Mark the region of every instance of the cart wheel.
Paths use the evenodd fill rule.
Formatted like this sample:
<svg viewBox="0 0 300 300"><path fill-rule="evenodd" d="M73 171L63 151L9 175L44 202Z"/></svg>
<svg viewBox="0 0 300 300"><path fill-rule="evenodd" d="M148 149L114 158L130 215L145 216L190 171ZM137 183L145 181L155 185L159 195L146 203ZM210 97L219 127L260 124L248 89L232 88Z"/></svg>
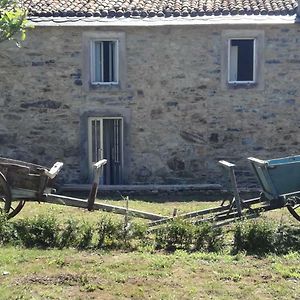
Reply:
<svg viewBox="0 0 300 300"><path fill-rule="evenodd" d="M15 216L20 212L23 207L26 201L22 200L12 201L11 196L11 191L8 183L4 175L0 172L0 212L6 213L8 218L11 218Z"/></svg>
<svg viewBox="0 0 300 300"><path fill-rule="evenodd" d="M299 222L300 220L300 204L296 204L293 206L287 206L287 208L294 218L298 220Z"/></svg>
<svg viewBox="0 0 300 300"><path fill-rule="evenodd" d="M25 204L25 200L18 200L16 201L12 201L11 204L10 209L8 214L8 218L11 218L15 216L21 211Z"/></svg>
<svg viewBox="0 0 300 300"><path fill-rule="evenodd" d="M0 212L3 213L8 213L10 209L11 205L11 193L10 188L6 179L4 175L0 172Z"/></svg>

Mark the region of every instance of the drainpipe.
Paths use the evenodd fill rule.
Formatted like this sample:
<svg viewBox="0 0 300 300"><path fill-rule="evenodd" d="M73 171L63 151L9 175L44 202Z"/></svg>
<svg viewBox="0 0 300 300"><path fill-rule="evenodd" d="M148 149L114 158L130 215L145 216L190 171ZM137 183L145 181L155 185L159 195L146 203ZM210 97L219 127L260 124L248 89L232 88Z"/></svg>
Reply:
<svg viewBox="0 0 300 300"><path fill-rule="evenodd" d="M298 0L298 4L297 13L297 19L300 19L300 0Z"/></svg>

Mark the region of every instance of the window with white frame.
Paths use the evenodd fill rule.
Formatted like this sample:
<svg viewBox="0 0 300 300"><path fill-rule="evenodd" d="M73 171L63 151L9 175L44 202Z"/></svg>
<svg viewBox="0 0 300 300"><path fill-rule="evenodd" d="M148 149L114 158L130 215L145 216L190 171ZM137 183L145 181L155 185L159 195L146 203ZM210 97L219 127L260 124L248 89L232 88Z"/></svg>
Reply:
<svg viewBox="0 0 300 300"><path fill-rule="evenodd" d="M91 84L98 84L102 85L109 84L119 84L119 49L118 40L92 40L91 43Z"/></svg>
<svg viewBox="0 0 300 300"><path fill-rule="evenodd" d="M255 39L250 39L245 38L241 39L228 39L228 83L253 83L256 81L255 74Z"/></svg>
<svg viewBox="0 0 300 300"><path fill-rule="evenodd" d="M262 30L226 29L222 31L221 64L221 86L223 90L232 89L249 89L264 90L264 31Z"/></svg>

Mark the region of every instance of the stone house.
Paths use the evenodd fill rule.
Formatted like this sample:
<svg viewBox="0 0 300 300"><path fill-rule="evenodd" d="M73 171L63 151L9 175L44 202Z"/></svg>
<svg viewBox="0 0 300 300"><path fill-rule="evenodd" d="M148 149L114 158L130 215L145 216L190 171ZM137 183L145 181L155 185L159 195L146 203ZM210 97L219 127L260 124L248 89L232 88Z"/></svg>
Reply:
<svg viewBox="0 0 300 300"><path fill-rule="evenodd" d="M221 158L237 163L240 170L239 178L246 184L249 173L246 157L271 158L299 153L300 149L300 42L299 5L296 0L203 1L111 0L42 1L33 0L29 6L29 18L33 24L21 49L16 48L13 42L0 43L0 93L1 117L0 128L1 156L50 165L57 160L65 161L63 180L69 183L85 183L89 181L92 163L103 157L109 161L102 179L102 184L163 184L218 183L221 175L216 162Z"/></svg>

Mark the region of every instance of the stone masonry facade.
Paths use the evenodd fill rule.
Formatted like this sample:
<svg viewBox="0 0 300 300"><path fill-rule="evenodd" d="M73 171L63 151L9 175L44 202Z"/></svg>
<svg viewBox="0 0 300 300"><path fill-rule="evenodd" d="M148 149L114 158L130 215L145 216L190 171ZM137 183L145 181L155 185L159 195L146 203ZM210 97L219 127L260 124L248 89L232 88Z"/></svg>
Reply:
<svg viewBox="0 0 300 300"><path fill-rule="evenodd" d="M23 160L49 166L57 160L65 162L61 180L67 183L83 183L88 180L83 170L87 160L84 149L86 141L82 115L88 111L111 111L126 115L124 163L126 168L125 184L151 184L219 183L223 177L217 163L221 158L237 164L239 183L249 186L253 183L249 178L251 173L246 158L250 156L265 159L300 154L300 24L277 25L180 25L144 27L125 26L119 27L37 27L29 30L27 38L20 50L11 42L0 43L0 132L1 156ZM90 31L125 33L126 56L122 67L126 69L126 85L119 90L85 89L84 82L83 34ZM257 30L263 33L263 45L262 66L263 88L250 87L225 87L220 83L223 71L222 58L223 54L222 36L225 30Z"/></svg>

